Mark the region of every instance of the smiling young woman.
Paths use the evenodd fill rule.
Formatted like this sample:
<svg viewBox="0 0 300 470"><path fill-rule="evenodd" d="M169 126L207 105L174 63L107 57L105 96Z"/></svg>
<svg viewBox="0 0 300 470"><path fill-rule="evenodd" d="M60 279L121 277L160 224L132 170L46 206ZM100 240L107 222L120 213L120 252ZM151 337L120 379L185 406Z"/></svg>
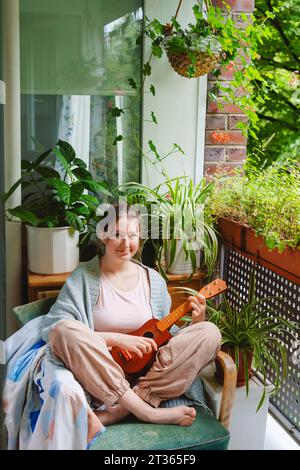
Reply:
<svg viewBox="0 0 300 470"><path fill-rule="evenodd" d="M105 430L105 426L118 422L131 413L142 421L190 426L195 419L196 411L191 405L194 401L183 401L180 406L159 407L163 401L179 397L189 389L201 369L216 356L220 346L221 336L217 326L205 320L205 298L199 294L189 298L193 324L180 330L174 326L170 329L171 339L159 349L153 338L130 334L152 318L160 320L170 313L171 300L165 282L158 272L133 259L139 248L140 229L138 217L129 213L129 208L122 210L118 209L114 221L110 220L105 229L98 231L100 254L71 273L50 310L40 321L41 336L44 341L38 353L36 364L31 364L31 371L29 389L33 389L41 408L34 426L29 428L30 419L19 426L27 426L22 432L21 448L49 449L67 448L71 449L88 448L95 437L99 437ZM109 351L114 347L135 353L141 359L144 354L155 352L155 360L148 372L138 378L128 377ZM29 401L25 407L31 416Z"/></svg>
<svg viewBox="0 0 300 470"><path fill-rule="evenodd" d="M94 332L78 321L70 320L63 321L53 328L49 337L52 350L73 373L77 379L93 396L106 405L106 409L95 413L103 424L107 425L120 420L131 412L144 421L191 425L195 418L195 408L183 406L165 409L159 407L161 401L180 396L185 392L201 369L214 358L219 348L221 337L219 331L213 324L204 321L205 315L205 300L202 296L190 298L190 306L193 311L193 324L176 335L164 346L158 349L154 339L126 334L137 329L154 316L155 309L152 288L158 284L161 292L161 298L169 299L165 282L158 273L133 260L139 248L139 219L126 209L117 208L117 213L113 221L108 223L105 231L98 230L97 234L100 239L99 278L99 293L93 311ZM132 389L121 368L113 360L108 349L114 346L136 353L140 357L153 350L157 352L156 361L144 377L139 378ZM169 300L160 315L168 314L170 305ZM158 296L160 290L156 287Z"/></svg>

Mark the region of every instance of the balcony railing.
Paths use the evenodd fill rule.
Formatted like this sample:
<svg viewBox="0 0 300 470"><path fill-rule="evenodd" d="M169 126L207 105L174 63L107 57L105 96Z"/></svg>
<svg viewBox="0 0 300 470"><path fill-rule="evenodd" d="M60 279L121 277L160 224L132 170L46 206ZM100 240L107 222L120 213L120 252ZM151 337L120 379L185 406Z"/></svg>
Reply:
<svg viewBox="0 0 300 470"><path fill-rule="evenodd" d="M249 256L230 244L224 242L221 249L220 268L222 278L227 282L228 286L235 290L244 301L247 297L250 274L255 265L256 275L256 294L257 298L269 296L284 296L285 302L283 303L277 300L271 300L271 306L280 309L280 315L289 320L299 322L300 316L300 279L294 278L295 282L290 280L260 264L259 260ZM300 394L300 378L299 351L300 343L291 341L291 337L287 336L282 339L288 347L288 373L278 394L270 399L271 406L270 411L274 413L281 422L283 426L299 441L300 433L300 408L299 404ZM265 364L270 382L273 381L275 372L270 364ZM231 302L235 301L232 295L228 291L228 296ZM275 357L279 360L274 350L273 352Z"/></svg>

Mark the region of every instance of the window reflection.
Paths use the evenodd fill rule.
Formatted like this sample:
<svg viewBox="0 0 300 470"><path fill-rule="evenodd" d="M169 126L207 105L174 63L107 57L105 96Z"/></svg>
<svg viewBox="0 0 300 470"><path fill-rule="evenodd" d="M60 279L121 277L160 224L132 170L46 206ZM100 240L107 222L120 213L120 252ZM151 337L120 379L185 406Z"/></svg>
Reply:
<svg viewBox="0 0 300 470"><path fill-rule="evenodd" d="M133 78L139 86L141 79L141 46L136 44L136 39L140 32L142 15L142 0L115 0L110 2L95 0L62 0L49 3L36 0L27 0L20 3L21 13L21 46L22 122L22 157L30 160L36 157L40 152L39 144L47 148L55 143L59 138L67 141L75 148L77 155L85 161L93 175L99 180L104 179L113 185L132 180L139 181L140 139L140 98L128 83L128 78ZM113 116L112 111L114 107L131 109L118 117ZM123 140L113 143L118 134L123 134Z"/></svg>

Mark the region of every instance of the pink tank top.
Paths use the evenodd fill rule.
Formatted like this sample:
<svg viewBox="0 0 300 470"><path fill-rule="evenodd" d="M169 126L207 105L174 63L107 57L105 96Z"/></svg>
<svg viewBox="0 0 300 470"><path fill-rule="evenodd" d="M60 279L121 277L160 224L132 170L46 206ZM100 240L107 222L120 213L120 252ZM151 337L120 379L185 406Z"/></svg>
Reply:
<svg viewBox="0 0 300 470"><path fill-rule="evenodd" d="M125 292L115 288L104 274L101 274L100 281L100 293L93 312L94 324L94 331L126 333L138 329L149 319L153 318L150 301L150 288L146 270L138 264L138 280L136 286L129 291Z"/></svg>

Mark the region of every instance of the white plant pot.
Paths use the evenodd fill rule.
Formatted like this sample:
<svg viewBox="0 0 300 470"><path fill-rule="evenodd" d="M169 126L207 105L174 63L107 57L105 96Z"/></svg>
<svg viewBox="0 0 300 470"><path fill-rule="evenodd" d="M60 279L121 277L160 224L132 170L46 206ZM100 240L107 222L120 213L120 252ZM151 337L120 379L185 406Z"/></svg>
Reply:
<svg viewBox="0 0 300 470"><path fill-rule="evenodd" d="M175 257L173 262L170 267L171 249L171 241L172 240L168 241L165 253L166 269L168 273L173 274L191 274L193 271L192 262L189 256L186 260L186 256L183 248L183 244L182 240L177 240L176 247ZM200 266L200 251L196 251L196 267L199 268Z"/></svg>
<svg viewBox="0 0 300 470"><path fill-rule="evenodd" d="M27 231L28 263L29 271L41 274L59 274L73 271L77 266L79 262L79 232L70 227L45 228L41 227L34 227L26 225Z"/></svg>

